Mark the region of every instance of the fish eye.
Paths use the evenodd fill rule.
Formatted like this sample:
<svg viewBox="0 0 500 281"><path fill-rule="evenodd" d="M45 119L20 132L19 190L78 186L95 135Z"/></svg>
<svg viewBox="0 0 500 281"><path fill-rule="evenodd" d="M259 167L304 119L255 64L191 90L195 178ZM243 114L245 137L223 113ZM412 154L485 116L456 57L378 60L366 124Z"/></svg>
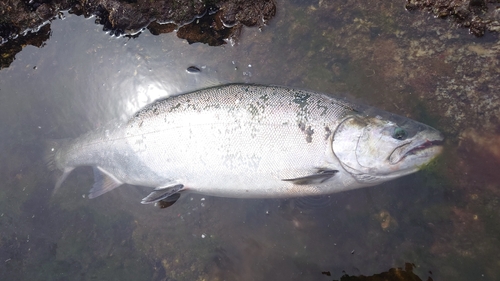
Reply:
<svg viewBox="0 0 500 281"><path fill-rule="evenodd" d="M406 139L408 134L407 133L403 128L397 127L396 127L392 135L393 138L399 140L404 140Z"/></svg>

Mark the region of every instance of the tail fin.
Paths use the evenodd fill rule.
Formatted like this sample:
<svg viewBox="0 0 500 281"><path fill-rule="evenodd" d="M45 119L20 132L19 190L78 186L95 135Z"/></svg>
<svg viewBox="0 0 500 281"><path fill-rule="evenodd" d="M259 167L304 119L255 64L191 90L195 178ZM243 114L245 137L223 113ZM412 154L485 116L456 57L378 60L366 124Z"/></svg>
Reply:
<svg viewBox="0 0 500 281"><path fill-rule="evenodd" d="M75 167L69 167L59 168L57 164L56 154L60 149L69 140L65 139L59 140L47 140L45 144L44 159L47 166L50 172L57 178L54 189L52 194L55 194L63 182L74 168Z"/></svg>

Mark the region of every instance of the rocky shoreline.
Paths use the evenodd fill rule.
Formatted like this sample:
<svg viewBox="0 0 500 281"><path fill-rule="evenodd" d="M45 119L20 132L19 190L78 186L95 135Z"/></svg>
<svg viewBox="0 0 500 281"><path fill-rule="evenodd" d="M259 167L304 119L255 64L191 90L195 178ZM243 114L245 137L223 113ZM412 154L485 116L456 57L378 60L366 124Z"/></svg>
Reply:
<svg viewBox="0 0 500 281"><path fill-rule="evenodd" d="M63 16L62 11L67 11L71 14L82 15L87 18L95 17L95 23L103 26L103 30L115 36L137 36L147 28L154 35L171 32L177 30L178 37L185 39L190 43L200 42L215 46L225 44L227 39L237 36L242 26L263 26L276 14L276 5L274 0L258 0L254 1L234 0L208 0L198 1L176 0L155 1L139 0L8 0L0 2L0 65L0 69L8 67L22 47L28 45L41 46L48 37L51 21Z"/></svg>

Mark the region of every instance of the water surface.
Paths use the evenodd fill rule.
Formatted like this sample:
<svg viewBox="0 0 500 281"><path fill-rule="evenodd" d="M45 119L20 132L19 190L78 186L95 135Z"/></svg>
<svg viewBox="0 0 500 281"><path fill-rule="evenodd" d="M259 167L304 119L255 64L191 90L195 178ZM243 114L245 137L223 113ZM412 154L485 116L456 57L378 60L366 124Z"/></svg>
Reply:
<svg viewBox="0 0 500 281"><path fill-rule="evenodd" d="M9 68L0 71L0 174L3 183L0 192L0 276L3 280L338 280L343 274L368 276L413 263L415 273L423 280L495 280L499 278L498 234L500 179L497 174L500 154L498 79L494 75L500 59L497 39L492 37L477 39L446 21L437 20L428 15L403 11L403 4L396 0L381 4L377 1L344 1L337 3L306 1L279 2L277 15L268 26L244 30L237 43L218 47L188 43L171 34L154 36L146 32L135 39L111 37L91 20L69 15L53 22L51 39L41 48L26 46ZM73 172L56 195L51 196L54 183L45 166L42 153L43 141L52 138L69 138L106 125L124 122L137 110L156 99L228 82L243 82L292 86L344 96L433 125L447 135L446 151L441 159L427 170L378 186L319 197L300 199L245 200L194 195L183 196L176 204L164 210L138 203L150 191L146 188L125 186L93 200L85 198L93 182L91 169L79 168ZM201 71L187 71L192 65Z"/></svg>

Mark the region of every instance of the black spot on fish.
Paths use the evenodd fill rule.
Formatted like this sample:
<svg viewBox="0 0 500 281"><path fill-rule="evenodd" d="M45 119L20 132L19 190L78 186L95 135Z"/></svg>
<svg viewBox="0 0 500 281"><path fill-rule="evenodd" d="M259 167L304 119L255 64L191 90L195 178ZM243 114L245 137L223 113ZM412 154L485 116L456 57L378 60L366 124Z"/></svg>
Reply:
<svg viewBox="0 0 500 281"><path fill-rule="evenodd" d="M181 103L177 103L175 106L171 106L169 110L169 112L171 112L181 107Z"/></svg>
<svg viewBox="0 0 500 281"><path fill-rule="evenodd" d="M253 119L254 118L260 114L259 110L254 104L250 104L248 107L248 111L251 115Z"/></svg>
<svg viewBox="0 0 500 281"><path fill-rule="evenodd" d="M299 122L298 125L300 130L305 134L306 134L306 141L309 143L313 142L312 141L312 136L314 133L314 131L311 126L306 127L306 126L303 122Z"/></svg>
<svg viewBox="0 0 500 281"><path fill-rule="evenodd" d="M299 92L298 92L294 94L294 97L293 102L294 102L300 106L300 108L302 108L306 106L311 95L307 93Z"/></svg>
<svg viewBox="0 0 500 281"><path fill-rule="evenodd" d="M332 132L328 126L325 126L325 140L327 140L330 136L332 133Z"/></svg>
<svg viewBox="0 0 500 281"><path fill-rule="evenodd" d="M320 100L318 100L317 103L317 108L323 111L320 114L320 116L324 116L327 112L328 111L328 107L322 104L324 103Z"/></svg>
<svg viewBox="0 0 500 281"><path fill-rule="evenodd" d="M359 111L351 106L351 105L348 104L340 101L333 101L332 100L331 105L336 106L338 106L344 108L344 109L359 113L361 111Z"/></svg>
<svg viewBox="0 0 500 281"><path fill-rule="evenodd" d="M313 142L312 141L312 135L314 134L314 130L311 127L310 125L309 128L308 126L305 132L306 134L306 141L309 143Z"/></svg>
<svg viewBox="0 0 500 281"><path fill-rule="evenodd" d="M265 102L267 102L269 99L269 95L265 94L259 97L259 98L263 100Z"/></svg>
<svg viewBox="0 0 500 281"><path fill-rule="evenodd" d="M301 122L298 123L299 129L303 132L304 132L306 127L305 128L305 124Z"/></svg>

